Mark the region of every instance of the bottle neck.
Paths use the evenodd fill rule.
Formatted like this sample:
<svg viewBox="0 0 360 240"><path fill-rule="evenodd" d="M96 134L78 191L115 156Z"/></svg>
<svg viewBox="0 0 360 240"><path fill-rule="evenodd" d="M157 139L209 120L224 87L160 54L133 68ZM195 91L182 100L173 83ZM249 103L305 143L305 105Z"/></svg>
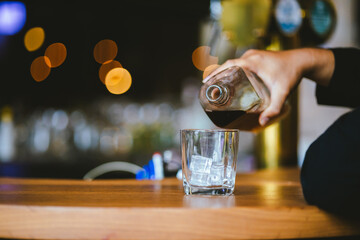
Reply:
<svg viewBox="0 0 360 240"><path fill-rule="evenodd" d="M213 84L215 85L210 85L206 90L206 97L209 102L216 105L222 105L226 103L229 99L229 92L227 88L223 86Z"/></svg>

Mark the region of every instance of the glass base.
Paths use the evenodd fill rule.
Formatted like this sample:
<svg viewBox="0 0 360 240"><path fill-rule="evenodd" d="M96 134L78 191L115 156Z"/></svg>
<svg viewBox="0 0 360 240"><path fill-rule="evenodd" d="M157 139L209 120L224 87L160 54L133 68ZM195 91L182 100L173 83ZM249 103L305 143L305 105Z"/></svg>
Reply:
<svg viewBox="0 0 360 240"><path fill-rule="evenodd" d="M225 196L233 194L234 191L234 187L224 186L208 187L190 186L186 184L184 184L183 187L184 187L184 191L186 195L221 195Z"/></svg>

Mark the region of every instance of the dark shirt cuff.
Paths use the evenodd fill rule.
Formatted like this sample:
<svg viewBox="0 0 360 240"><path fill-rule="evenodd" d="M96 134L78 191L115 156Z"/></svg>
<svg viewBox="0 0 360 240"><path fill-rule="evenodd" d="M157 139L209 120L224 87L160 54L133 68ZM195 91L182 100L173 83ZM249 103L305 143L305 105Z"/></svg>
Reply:
<svg viewBox="0 0 360 240"><path fill-rule="evenodd" d="M328 49L333 52L335 59L335 67L333 75L327 87L317 85L316 90L317 103L321 104L337 106L355 107L360 106L360 50L355 48L335 48L333 49Z"/></svg>

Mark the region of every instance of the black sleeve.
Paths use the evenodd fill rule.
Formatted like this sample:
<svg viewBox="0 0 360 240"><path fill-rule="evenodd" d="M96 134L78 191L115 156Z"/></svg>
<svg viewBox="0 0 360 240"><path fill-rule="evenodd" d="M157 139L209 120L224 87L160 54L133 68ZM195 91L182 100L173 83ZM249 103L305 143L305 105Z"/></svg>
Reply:
<svg viewBox="0 0 360 240"><path fill-rule="evenodd" d="M319 104L350 107L356 107L360 106L360 49L352 48L337 48L331 49L335 57L335 67L333 75L328 86L326 87L318 85L317 84L316 93L317 100Z"/></svg>
<svg viewBox="0 0 360 240"><path fill-rule="evenodd" d="M310 204L316 205L325 210L338 214L356 217L360 219L360 106L358 108L342 116L333 124L315 141L311 145L307 151L301 172L301 182L305 199Z"/></svg>

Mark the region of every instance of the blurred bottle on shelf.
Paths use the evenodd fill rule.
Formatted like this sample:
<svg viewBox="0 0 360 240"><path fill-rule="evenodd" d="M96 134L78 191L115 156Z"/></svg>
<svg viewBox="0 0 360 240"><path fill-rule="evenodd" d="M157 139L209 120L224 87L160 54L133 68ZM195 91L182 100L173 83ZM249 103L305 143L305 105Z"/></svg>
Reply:
<svg viewBox="0 0 360 240"><path fill-rule="evenodd" d="M3 162L8 162L10 161L14 158L15 154L15 138L16 134L13 121L13 113L11 108L9 107L3 107L1 111L0 135L0 161Z"/></svg>
<svg viewBox="0 0 360 240"><path fill-rule="evenodd" d="M82 163L93 164L112 161L128 161L142 166L154 152L163 152L170 149L177 149L178 139L178 132L182 125L181 119L191 119L191 123L202 125L195 123L203 120L200 116L194 115L192 103L172 100L156 100L142 103L128 100L104 100L100 99L91 104L77 106L70 109L58 109L50 108L33 110L24 114L16 107L12 108L17 116L14 120L12 112L8 108L4 108L1 113L0 136L0 153L1 161L8 161L12 159L17 162L35 163L52 162L65 163Z"/></svg>

